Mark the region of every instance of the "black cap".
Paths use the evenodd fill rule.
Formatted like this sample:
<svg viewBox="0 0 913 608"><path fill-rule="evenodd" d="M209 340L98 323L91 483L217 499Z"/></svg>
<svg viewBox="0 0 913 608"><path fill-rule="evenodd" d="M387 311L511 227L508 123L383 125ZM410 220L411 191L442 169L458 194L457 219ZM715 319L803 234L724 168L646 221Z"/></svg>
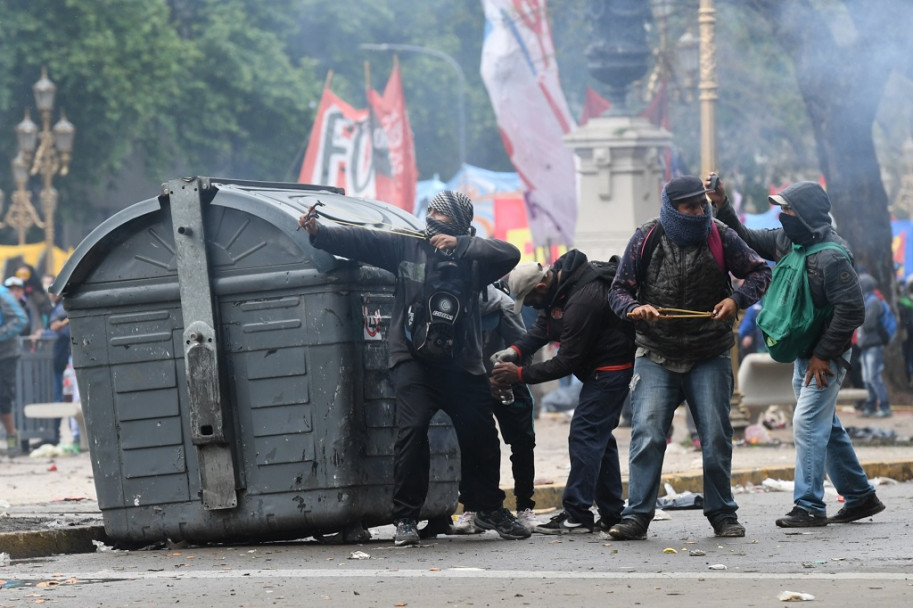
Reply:
<svg viewBox="0 0 913 608"><path fill-rule="evenodd" d="M702 194L706 192L704 185L700 178L695 176L681 176L673 179L667 183L664 189L670 201L677 201L690 198Z"/></svg>

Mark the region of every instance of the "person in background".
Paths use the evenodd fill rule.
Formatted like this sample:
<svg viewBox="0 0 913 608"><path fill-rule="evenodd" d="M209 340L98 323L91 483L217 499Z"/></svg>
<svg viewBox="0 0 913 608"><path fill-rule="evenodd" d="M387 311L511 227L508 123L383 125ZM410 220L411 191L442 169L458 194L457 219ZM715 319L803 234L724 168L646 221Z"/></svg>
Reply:
<svg viewBox="0 0 913 608"><path fill-rule="evenodd" d="M736 313L758 301L771 281L771 269L734 231L714 221L701 179L693 175L673 179L662 189L660 216L636 229L627 246L608 297L615 315L635 321L637 350L632 387L633 422L630 449L628 504L620 521L609 529L608 534L616 540L643 540L655 513L666 445L666 435L675 410L684 396L692 411L701 443L704 477L704 513L718 537L744 537L745 530L738 520L731 486L732 428L729 416L734 382L730 351L735 341L732 328ZM684 314L697 313L691 318L666 318L666 308L685 310ZM730 273L744 280L736 290L731 289Z"/></svg>
<svg viewBox="0 0 913 608"><path fill-rule="evenodd" d="M831 204L826 192L819 184L809 181L796 182L768 200L781 208L779 219L783 228L755 231L745 227L731 206L721 181L712 173L707 179L708 196L716 210L717 217L734 230L763 257L777 262L793 251L795 246L806 247L819 243L834 242L844 250L826 248L808 255L805 260L809 287L815 308L832 309L819 336L794 362L793 387L797 400L793 417L793 427L796 450L793 502L794 508L774 523L781 528L819 527L834 523L847 523L875 515L885 509L860 464L849 436L837 416L837 396L849 364L852 335L865 319L865 305L848 245L832 226L830 214ZM845 506L832 517L827 517L824 499L824 474L845 499Z"/></svg>
<svg viewBox="0 0 913 608"><path fill-rule="evenodd" d="M901 325L903 329L903 353L905 364L906 378L909 386L913 386L913 296L913 274L905 280L902 294L898 300L898 306Z"/></svg>
<svg viewBox="0 0 913 608"><path fill-rule="evenodd" d="M533 397L528 387L521 382L503 390L511 391L513 401L505 403L498 385L492 379L492 410L505 443L510 446L517 520L530 531L536 526L534 494L535 465L534 457L535 439ZM490 375L494 365L490 357L522 337L526 331L522 317L514 310L514 300L508 295L509 289L500 281L489 286L480 300L483 342L483 357L487 371ZM474 513L464 511L458 520L449 530L450 534L471 534L484 532L474 524Z"/></svg>
<svg viewBox="0 0 913 608"><path fill-rule="evenodd" d="M33 321L32 333L39 332L45 328L53 305L41 279L31 265L21 264L16 271L15 276L22 280L24 289L24 295L30 308L35 312L31 314L35 317Z"/></svg>
<svg viewBox="0 0 913 608"><path fill-rule="evenodd" d="M890 339L883 330L881 318L885 309L882 299L876 293L876 281L870 274L859 274L859 284L865 300L865 315L863 323L857 330L856 338L860 351L860 360L864 385L869 394L861 413L861 417L888 417L892 416L888 393L883 378L885 349Z"/></svg>
<svg viewBox="0 0 913 608"><path fill-rule="evenodd" d="M606 530L619 519L624 504L617 444L612 432L618 424L630 381L633 363L633 327L613 314L606 297L617 263L617 257L605 264L590 263L583 252L572 250L557 259L550 268L534 262L520 264L511 272L508 280L511 292L515 294L517 312L524 304L540 310L536 322L523 337L495 355L494 379L503 386L521 382L532 384L558 379L573 373L583 384L571 421L568 444L571 466L562 500L564 510L548 522L535 527L535 531L544 534L575 534ZM531 359L536 352L551 341L561 342L555 358L543 362L517 365ZM595 501L600 520L595 520L592 510Z"/></svg>
<svg viewBox="0 0 913 608"><path fill-rule="evenodd" d="M320 223L314 209L299 217L298 225L307 231L311 245L337 255L377 266L395 274L394 299L387 342L396 402L393 508L395 546L417 545L420 541L418 522L429 488L430 466L429 426L433 416L441 409L449 415L456 431L461 457L461 493L465 510L475 513L474 522L479 528L496 531L504 539L525 539L531 534L503 505L505 494L500 488L500 444L491 409L490 387L482 357L481 322L478 303L481 289L508 273L520 259L520 250L505 241L476 237L472 228L473 206L468 196L456 191L441 191L429 202L424 239L412 234Z"/></svg>
<svg viewBox="0 0 913 608"><path fill-rule="evenodd" d="M0 285L0 418L6 434L6 455L13 456L20 453L21 447L12 412L12 408L16 399L16 373L19 357L19 346L18 337L27 322L26 313L7 287Z"/></svg>

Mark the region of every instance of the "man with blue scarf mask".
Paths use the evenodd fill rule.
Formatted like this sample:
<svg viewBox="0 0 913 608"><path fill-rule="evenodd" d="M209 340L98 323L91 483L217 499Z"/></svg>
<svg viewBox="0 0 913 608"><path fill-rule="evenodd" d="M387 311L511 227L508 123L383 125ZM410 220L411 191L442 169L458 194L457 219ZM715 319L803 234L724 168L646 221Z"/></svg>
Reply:
<svg viewBox="0 0 913 608"><path fill-rule="evenodd" d="M634 322L636 351L631 391L633 413L629 465L628 503L621 520L609 529L609 535L616 540L644 540L655 511L666 444L666 434L676 408L686 399L701 439L704 476L704 511L717 537L744 537L745 530L736 517L737 506L731 492L732 427L729 418L733 379L730 351L734 343L732 326L739 309L744 309L758 301L771 281L771 271L763 259L739 238L735 231L714 219L702 180L694 175L672 179L662 190L660 216L637 228L627 246L608 296L613 311L620 317ZM745 280L733 291L729 274Z"/></svg>

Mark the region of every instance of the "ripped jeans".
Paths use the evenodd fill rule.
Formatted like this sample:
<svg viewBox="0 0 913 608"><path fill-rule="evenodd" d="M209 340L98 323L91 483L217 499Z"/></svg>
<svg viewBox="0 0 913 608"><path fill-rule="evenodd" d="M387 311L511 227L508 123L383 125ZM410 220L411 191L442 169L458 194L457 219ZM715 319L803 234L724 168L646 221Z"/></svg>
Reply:
<svg viewBox="0 0 913 608"><path fill-rule="evenodd" d="M729 416L733 384L732 362L728 350L722 355L697 362L688 372L674 372L644 356L636 358L631 390L633 413L629 463L629 481L628 504L622 515L635 517L646 525L652 520L659 491L667 434L675 409L686 399L691 410L701 441L703 464L704 514L714 524L723 517L733 515L737 509L731 490L732 428Z"/></svg>

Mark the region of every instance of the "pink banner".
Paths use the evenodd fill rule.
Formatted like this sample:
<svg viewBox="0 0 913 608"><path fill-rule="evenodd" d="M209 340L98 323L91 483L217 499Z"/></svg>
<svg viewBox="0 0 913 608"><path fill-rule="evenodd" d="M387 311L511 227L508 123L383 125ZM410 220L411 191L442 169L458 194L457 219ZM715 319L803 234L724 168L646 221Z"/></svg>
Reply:
<svg viewBox="0 0 913 608"><path fill-rule="evenodd" d="M482 0L487 22L486 35L482 52L481 73L492 103L507 152L525 187L525 197L532 236L536 245L572 245L577 212L575 165L572 151L563 144L563 136L576 126L568 108L560 83L546 11L546 0Z"/></svg>

